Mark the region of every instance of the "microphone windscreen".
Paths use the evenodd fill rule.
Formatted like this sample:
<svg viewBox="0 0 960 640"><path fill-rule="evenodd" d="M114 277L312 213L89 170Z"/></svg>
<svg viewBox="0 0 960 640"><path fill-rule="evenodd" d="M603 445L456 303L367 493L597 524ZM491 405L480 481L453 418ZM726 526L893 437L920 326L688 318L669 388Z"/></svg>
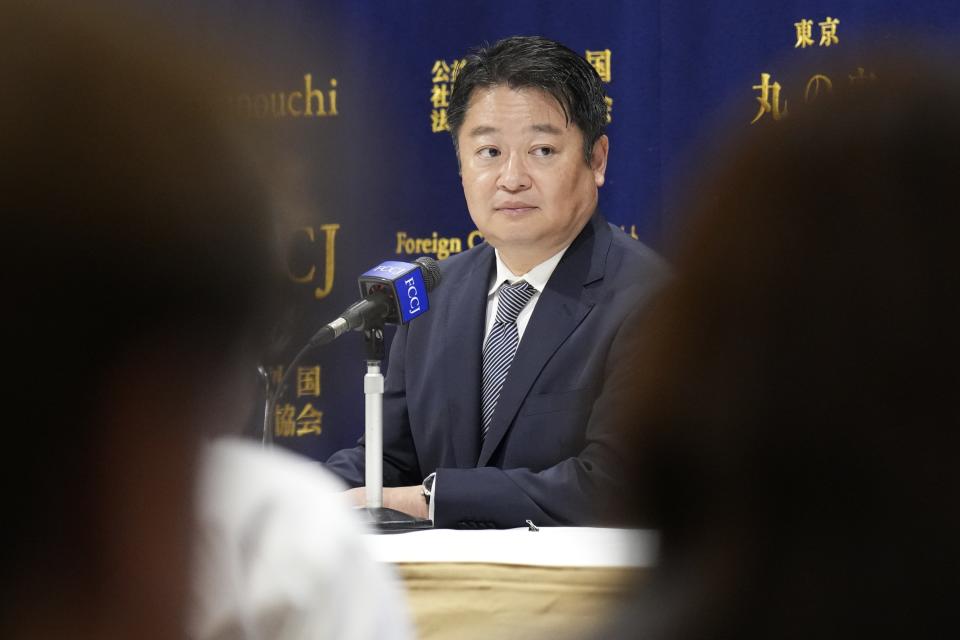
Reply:
<svg viewBox="0 0 960 640"><path fill-rule="evenodd" d="M420 266L426 288L428 292L433 290L441 281L441 273L439 263L435 259L428 257L419 257L414 262Z"/></svg>

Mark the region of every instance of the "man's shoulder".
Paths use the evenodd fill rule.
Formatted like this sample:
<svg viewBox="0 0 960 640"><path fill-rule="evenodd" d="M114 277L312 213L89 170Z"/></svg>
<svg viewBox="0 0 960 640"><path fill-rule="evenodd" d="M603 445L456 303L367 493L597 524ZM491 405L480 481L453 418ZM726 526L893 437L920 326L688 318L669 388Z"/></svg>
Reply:
<svg viewBox="0 0 960 640"><path fill-rule="evenodd" d="M612 250L622 253L625 259L636 265L645 265L658 270L668 270L668 266L664 259L653 249L639 240L634 238L612 223L607 222L611 235L611 246Z"/></svg>
<svg viewBox="0 0 960 640"><path fill-rule="evenodd" d="M439 262L442 278L445 279L452 277L457 277L471 272L477 265L483 261L492 259L492 248L485 242L481 242L473 247L460 253L454 254Z"/></svg>
<svg viewBox="0 0 960 640"><path fill-rule="evenodd" d="M477 284L476 278L482 273L488 275L494 262L494 255L493 248L485 243L481 243L461 253L454 254L438 262L440 271L440 281L435 291L431 292L429 297L431 306L443 306L461 297L457 292L461 291L466 287L471 287ZM428 314L415 324L425 327L432 324L437 314Z"/></svg>
<svg viewBox="0 0 960 640"><path fill-rule="evenodd" d="M670 273L669 265L657 252L647 245L629 235L618 227L608 222L611 237L610 250L607 261L608 269L612 269L615 274L620 274L631 277L639 276L651 279L658 282L668 277Z"/></svg>

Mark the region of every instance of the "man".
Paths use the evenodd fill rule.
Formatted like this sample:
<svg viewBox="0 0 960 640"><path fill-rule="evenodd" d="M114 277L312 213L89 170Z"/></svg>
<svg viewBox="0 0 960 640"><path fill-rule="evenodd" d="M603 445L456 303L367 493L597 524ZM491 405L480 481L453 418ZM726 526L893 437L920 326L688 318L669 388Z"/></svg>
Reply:
<svg viewBox="0 0 960 640"><path fill-rule="evenodd" d="M597 211L598 189L604 182L609 143L604 131L606 111L601 80L589 64L570 49L541 37L513 37L470 55L454 86L448 117L470 215L487 242L442 263L443 283L431 300L432 312L396 332L390 353L384 411L384 506L432 519L437 527L481 528L522 526L527 518L539 525L585 525L599 521L601 503L619 489L621 462L608 408L617 394L603 382L620 347L615 341L625 318L652 293L666 272L658 256L607 223ZM363 446L333 454L327 466L356 487L364 483ZM362 488L354 496L362 503Z"/></svg>

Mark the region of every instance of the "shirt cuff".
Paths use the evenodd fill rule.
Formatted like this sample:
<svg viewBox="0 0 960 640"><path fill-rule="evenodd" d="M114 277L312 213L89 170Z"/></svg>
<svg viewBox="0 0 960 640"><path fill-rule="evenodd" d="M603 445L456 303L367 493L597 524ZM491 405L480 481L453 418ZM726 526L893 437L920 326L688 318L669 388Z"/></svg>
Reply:
<svg viewBox="0 0 960 640"><path fill-rule="evenodd" d="M431 497L428 506L428 517L431 521L435 521L434 515L435 511L436 499L436 494L438 483L438 473L434 471L434 478L431 493Z"/></svg>

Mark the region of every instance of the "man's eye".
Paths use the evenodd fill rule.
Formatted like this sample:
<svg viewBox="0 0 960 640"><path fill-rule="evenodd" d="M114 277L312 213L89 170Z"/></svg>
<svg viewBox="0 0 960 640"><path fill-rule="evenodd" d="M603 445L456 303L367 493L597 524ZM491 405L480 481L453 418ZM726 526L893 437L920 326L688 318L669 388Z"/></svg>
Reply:
<svg viewBox="0 0 960 640"><path fill-rule="evenodd" d="M494 158L500 155L499 149L488 147L479 150L477 153L480 158L486 158L484 159Z"/></svg>
<svg viewBox="0 0 960 640"><path fill-rule="evenodd" d="M554 154L555 150L551 147L537 147L532 150L532 155L543 157L549 156Z"/></svg>

